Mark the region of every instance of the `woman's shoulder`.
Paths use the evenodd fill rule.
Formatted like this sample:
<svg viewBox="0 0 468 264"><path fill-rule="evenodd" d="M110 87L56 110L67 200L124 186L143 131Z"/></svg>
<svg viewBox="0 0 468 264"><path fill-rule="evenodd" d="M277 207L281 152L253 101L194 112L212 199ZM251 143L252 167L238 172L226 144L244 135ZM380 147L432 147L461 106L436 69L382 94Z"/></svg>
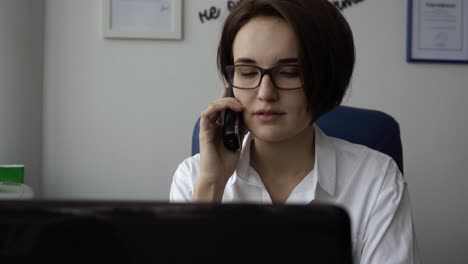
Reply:
<svg viewBox="0 0 468 264"><path fill-rule="evenodd" d="M361 144L357 144L341 139L333 137L328 137L328 143L332 145L333 147L336 159L336 166L339 167L341 172L347 175L346 179L351 175L357 178L360 178L364 181L375 180L380 182L390 175L390 177L394 177L398 181L403 180L401 172L393 158L386 154Z"/></svg>
<svg viewBox="0 0 468 264"><path fill-rule="evenodd" d="M199 173L199 154L194 155L194 156L184 159L178 166L173 177L170 193L170 200L176 202L188 202L192 200L193 187L195 183Z"/></svg>
<svg viewBox="0 0 468 264"><path fill-rule="evenodd" d="M178 166L175 172L174 176L174 180L176 181L190 183L190 185L194 184L196 181L198 177L200 169L200 154L196 154L183 160Z"/></svg>
<svg viewBox="0 0 468 264"><path fill-rule="evenodd" d="M343 197L354 197L358 200L363 197L368 197L365 199L375 200L379 195L382 190L386 185L387 191L400 193L405 184L405 180L395 161L389 156L383 153L363 145L353 143L337 138L329 137L328 141L335 154L335 179L337 192L342 194ZM352 203L354 199L349 199L352 200L343 203Z"/></svg>
<svg viewBox="0 0 468 264"><path fill-rule="evenodd" d="M347 161L355 163L363 162L367 163L369 162L381 164L394 162L392 157L384 153L364 145L354 143L338 138L330 136L325 136L325 143L332 146L337 158L340 158L341 161Z"/></svg>
<svg viewBox="0 0 468 264"><path fill-rule="evenodd" d="M186 174L192 174L196 172L198 174L199 169L200 165L200 153L196 154L183 160L178 166L176 173L178 172Z"/></svg>
<svg viewBox="0 0 468 264"><path fill-rule="evenodd" d="M364 145L353 143L349 141L339 138L331 136L326 135L318 126L315 126L316 136L316 148L326 150L322 152L327 152L334 155L338 159L342 162L346 162L346 161L354 163L367 162L371 161L374 163L388 163L394 160L386 154L374 149Z"/></svg>

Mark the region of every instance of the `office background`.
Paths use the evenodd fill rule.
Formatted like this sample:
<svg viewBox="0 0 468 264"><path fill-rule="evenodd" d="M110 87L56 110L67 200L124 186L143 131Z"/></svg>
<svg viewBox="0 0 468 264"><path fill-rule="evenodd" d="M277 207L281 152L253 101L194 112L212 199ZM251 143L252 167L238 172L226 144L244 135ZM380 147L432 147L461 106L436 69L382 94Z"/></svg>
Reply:
<svg viewBox="0 0 468 264"><path fill-rule="evenodd" d="M0 163L20 163L26 166L26 182L33 187L39 198L167 200L172 176L179 162L190 155L191 133L195 120L208 103L218 97L222 84L216 71L215 58L220 26L227 9L225 0L184 0L183 41L108 40L101 36L101 0L0 0ZM394 116L400 122L404 153L405 176L409 186L418 238L424 263L466 263L468 259L468 212L466 204L468 197L468 145L465 137L468 133L468 111L465 105L468 98L468 66L451 64L410 64L405 61L407 0L365 0L343 11L354 31L357 49L357 66L345 104L355 106L382 110ZM201 23L198 13L213 6L221 8L221 18Z"/></svg>

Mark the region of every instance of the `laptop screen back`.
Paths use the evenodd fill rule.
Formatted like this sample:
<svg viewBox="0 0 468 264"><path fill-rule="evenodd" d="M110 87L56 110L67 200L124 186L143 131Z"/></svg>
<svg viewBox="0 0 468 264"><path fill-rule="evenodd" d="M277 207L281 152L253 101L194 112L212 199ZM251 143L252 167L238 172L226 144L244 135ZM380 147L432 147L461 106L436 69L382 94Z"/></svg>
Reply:
<svg viewBox="0 0 468 264"><path fill-rule="evenodd" d="M70 256L102 255L118 257L120 261L129 262L150 261L166 263L171 262L201 261L212 263L241 263L255 261L285 261L285 263L351 263L351 241L349 217L342 208L323 204L297 205L215 204L177 204L146 202L77 201L0 201L0 255L50 255L58 253Z"/></svg>

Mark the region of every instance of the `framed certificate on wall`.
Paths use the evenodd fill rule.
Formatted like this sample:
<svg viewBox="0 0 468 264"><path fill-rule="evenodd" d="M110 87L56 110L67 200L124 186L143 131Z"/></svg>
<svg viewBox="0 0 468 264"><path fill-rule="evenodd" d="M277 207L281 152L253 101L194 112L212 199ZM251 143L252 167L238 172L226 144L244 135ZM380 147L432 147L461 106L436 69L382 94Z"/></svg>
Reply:
<svg viewBox="0 0 468 264"><path fill-rule="evenodd" d="M468 63L468 1L464 0L408 0L408 13L407 60L411 62L440 62L463 63Z"/></svg>
<svg viewBox="0 0 468 264"><path fill-rule="evenodd" d="M182 38L182 0L103 0L103 34L105 38L147 39L170 39L177 40Z"/></svg>

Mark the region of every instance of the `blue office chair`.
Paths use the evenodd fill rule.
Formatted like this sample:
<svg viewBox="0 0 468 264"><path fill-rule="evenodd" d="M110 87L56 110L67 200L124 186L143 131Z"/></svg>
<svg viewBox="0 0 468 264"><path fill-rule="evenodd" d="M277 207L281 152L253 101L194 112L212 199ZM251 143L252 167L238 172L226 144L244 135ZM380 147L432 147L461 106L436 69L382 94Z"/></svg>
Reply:
<svg viewBox="0 0 468 264"><path fill-rule="evenodd" d="M354 143L363 145L386 154L393 158L403 174L403 158L399 124L393 117L380 111L346 106L339 106L332 111L322 116L316 123L327 135L346 140ZM193 130L192 143L192 155L199 153L199 119L198 119Z"/></svg>

